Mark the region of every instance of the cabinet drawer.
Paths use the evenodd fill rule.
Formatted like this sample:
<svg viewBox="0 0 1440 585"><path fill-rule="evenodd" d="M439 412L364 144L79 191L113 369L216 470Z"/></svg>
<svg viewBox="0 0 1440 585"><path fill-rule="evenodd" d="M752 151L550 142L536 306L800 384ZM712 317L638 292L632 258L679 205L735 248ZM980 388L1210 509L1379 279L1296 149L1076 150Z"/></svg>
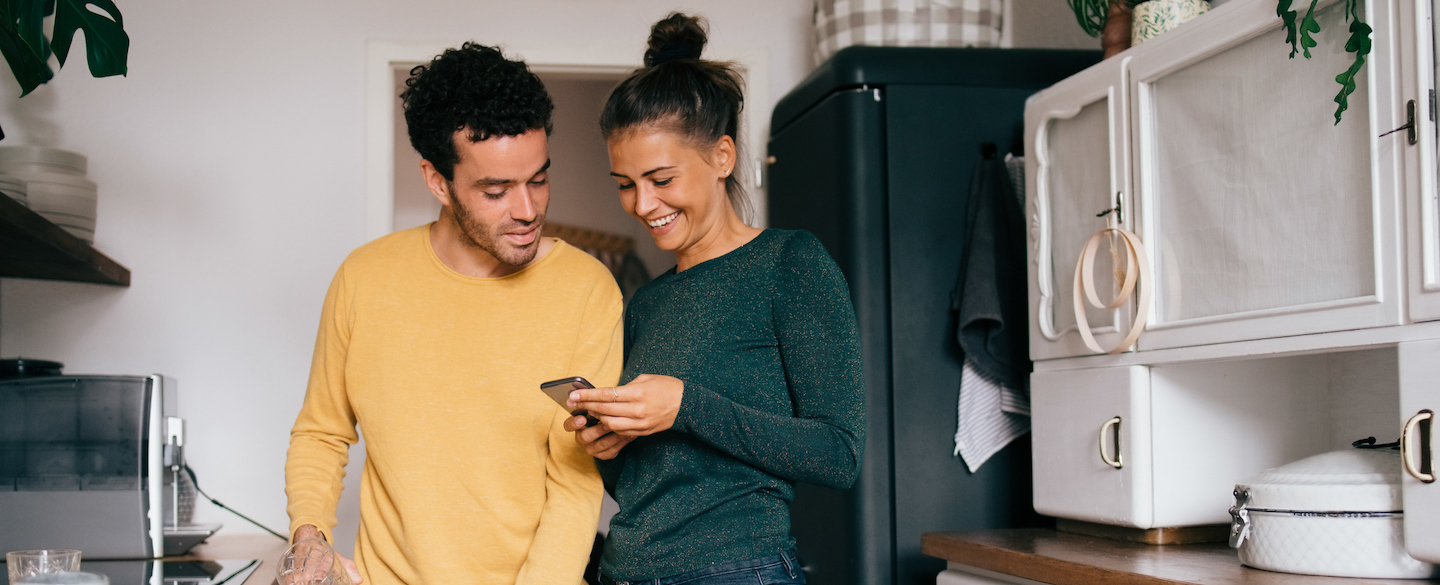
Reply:
<svg viewBox="0 0 1440 585"><path fill-rule="evenodd" d="M1140 366L1037 373L1032 375L1032 437L1035 510L1042 514L1124 526L1151 528L1153 517L1150 444L1150 380L1148 368Z"/></svg>

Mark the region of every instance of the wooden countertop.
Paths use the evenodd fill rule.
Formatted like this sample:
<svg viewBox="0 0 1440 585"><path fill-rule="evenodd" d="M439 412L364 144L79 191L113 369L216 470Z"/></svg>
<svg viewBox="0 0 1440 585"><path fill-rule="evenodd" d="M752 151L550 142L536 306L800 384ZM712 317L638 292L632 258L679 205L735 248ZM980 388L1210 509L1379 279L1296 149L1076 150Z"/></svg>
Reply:
<svg viewBox="0 0 1440 585"><path fill-rule="evenodd" d="M922 550L924 554L967 566L1056 585L1413 585L1440 582L1436 580L1394 580L1321 577L1264 571L1242 566L1235 552L1222 543L1156 546L1064 533L1049 529L1012 529L994 531L929 533L922 536Z"/></svg>
<svg viewBox="0 0 1440 585"><path fill-rule="evenodd" d="M276 570L275 563L288 546L287 542L268 534L237 534L233 535L215 535L195 547L184 557L167 557L165 560L259 559L260 563L242 585L270 585L274 583Z"/></svg>

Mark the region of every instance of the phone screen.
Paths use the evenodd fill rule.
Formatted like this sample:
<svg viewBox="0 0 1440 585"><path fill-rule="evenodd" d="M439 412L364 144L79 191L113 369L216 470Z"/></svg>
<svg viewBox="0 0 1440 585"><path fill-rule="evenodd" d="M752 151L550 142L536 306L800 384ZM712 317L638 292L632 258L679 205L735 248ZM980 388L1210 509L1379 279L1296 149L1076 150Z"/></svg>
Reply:
<svg viewBox="0 0 1440 585"><path fill-rule="evenodd" d="M577 376L546 382L541 385L541 390L564 409L570 393L578 389L591 389L595 387L584 378ZM591 416L583 409L575 409L569 414L587 417L587 426L592 426L600 421Z"/></svg>

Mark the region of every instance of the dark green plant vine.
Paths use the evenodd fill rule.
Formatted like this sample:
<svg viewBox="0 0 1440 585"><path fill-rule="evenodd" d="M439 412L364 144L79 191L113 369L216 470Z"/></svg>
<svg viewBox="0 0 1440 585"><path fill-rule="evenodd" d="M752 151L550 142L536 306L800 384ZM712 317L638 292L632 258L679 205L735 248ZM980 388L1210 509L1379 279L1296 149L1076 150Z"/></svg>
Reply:
<svg viewBox="0 0 1440 585"><path fill-rule="evenodd" d="M1069 5L1074 13L1078 23L1084 32L1090 36L1095 37L1100 35L1108 18L1108 0L1068 0Z"/></svg>
<svg viewBox="0 0 1440 585"><path fill-rule="evenodd" d="M1082 30L1092 37L1097 37L1101 35L1108 20L1108 9L1113 0L1067 0ZM1123 3L1128 7L1132 8L1137 4L1145 2L1150 0L1115 0Z"/></svg>
<svg viewBox="0 0 1440 585"><path fill-rule="evenodd" d="M1359 12L1359 0L1345 0L1345 15L1348 22L1350 35L1345 45L1345 51L1356 54L1354 60L1347 70L1336 76L1335 80L1342 86L1333 101L1338 104L1335 114L1335 124L1339 125L1343 114L1348 108L1348 97L1357 90L1357 78L1372 47L1371 34L1374 30L1361 19ZM1319 45L1313 35L1322 30L1313 15L1319 0L1312 0L1303 19L1299 19L1297 11L1292 8L1293 0L1278 0L1277 14L1282 20L1286 33L1286 41L1292 48L1290 59L1302 51L1306 59L1311 58L1310 49Z"/></svg>

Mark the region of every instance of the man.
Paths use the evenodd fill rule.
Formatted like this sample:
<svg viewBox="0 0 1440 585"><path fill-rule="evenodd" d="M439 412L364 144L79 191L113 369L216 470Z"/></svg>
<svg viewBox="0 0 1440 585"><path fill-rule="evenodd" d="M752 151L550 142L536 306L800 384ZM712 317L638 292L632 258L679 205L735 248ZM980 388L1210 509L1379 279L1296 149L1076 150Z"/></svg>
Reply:
<svg viewBox="0 0 1440 585"><path fill-rule="evenodd" d="M582 375L598 386L615 385L621 368L621 293L601 263L559 240L540 237L548 201L548 140L553 106L540 80L521 62L507 60L494 48L468 43L414 69L402 96L412 144L424 159L421 166L427 185L443 206L438 222L385 236L356 249L341 265L326 295L306 396L292 432L286 465L286 491L293 539L331 538L349 446L357 441L356 423L366 438L367 455L361 489L361 522L352 571L367 584L579 583L593 543L602 489L593 461L562 426L568 414L538 390L543 381Z"/></svg>

